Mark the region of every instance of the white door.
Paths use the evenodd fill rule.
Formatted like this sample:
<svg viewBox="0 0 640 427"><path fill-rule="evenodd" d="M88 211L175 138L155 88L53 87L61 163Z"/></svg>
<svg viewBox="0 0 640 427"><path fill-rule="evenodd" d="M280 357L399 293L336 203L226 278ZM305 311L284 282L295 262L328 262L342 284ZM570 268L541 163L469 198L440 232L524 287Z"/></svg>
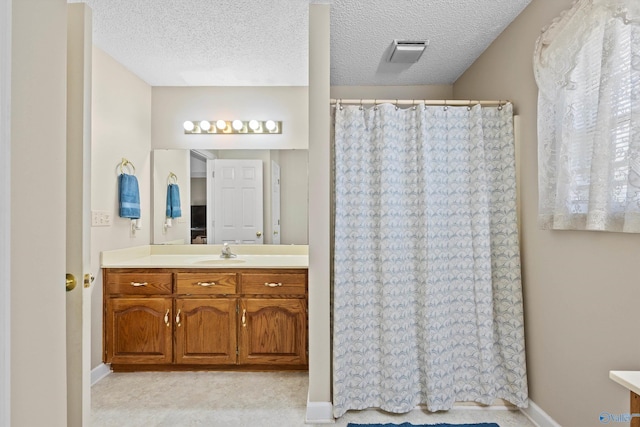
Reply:
<svg viewBox="0 0 640 427"><path fill-rule="evenodd" d="M271 210L272 228L273 232L272 241L273 244L281 244L280 223L280 209L281 205L280 186L280 167L273 159L271 162Z"/></svg>
<svg viewBox="0 0 640 427"><path fill-rule="evenodd" d="M91 159L90 155L91 139L91 54L92 50L91 25L91 11L85 4L78 3L68 5L67 80L67 189L66 258L67 276L72 275L77 283L74 289L67 292L67 426L90 426L91 314L90 234L90 174Z"/></svg>
<svg viewBox="0 0 640 427"><path fill-rule="evenodd" d="M213 243L220 244L224 243L241 244L262 244L264 240L263 231L263 169L262 160L245 160L218 159L207 161L213 163L212 185L208 187L213 189L213 222L208 229L213 229Z"/></svg>

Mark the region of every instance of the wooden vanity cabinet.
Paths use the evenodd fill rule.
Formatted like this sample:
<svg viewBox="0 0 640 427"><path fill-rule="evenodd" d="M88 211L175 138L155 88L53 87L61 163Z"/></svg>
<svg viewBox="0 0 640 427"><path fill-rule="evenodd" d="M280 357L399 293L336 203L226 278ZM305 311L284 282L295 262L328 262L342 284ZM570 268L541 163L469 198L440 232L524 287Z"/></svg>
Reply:
<svg viewBox="0 0 640 427"><path fill-rule="evenodd" d="M139 271L113 272L105 271L104 278L105 299L103 345L106 361L115 364L158 364L171 363L173 358L172 343L172 329L171 318L173 302L171 295L172 291L172 274L168 272L149 272Z"/></svg>
<svg viewBox="0 0 640 427"><path fill-rule="evenodd" d="M176 277L177 290L176 303L175 336L175 363L182 364L215 365L235 364L237 359L237 342L236 323L238 307L236 295L237 273L205 272L177 272Z"/></svg>
<svg viewBox="0 0 640 427"><path fill-rule="evenodd" d="M307 324L306 273L251 272L242 274L242 293L244 297L240 299L241 320L239 338L239 364L280 365L307 365Z"/></svg>
<svg viewBox="0 0 640 427"><path fill-rule="evenodd" d="M277 369L299 369L307 367L307 270L249 269L115 269L104 269L104 362L112 364L113 370L160 369Z"/></svg>

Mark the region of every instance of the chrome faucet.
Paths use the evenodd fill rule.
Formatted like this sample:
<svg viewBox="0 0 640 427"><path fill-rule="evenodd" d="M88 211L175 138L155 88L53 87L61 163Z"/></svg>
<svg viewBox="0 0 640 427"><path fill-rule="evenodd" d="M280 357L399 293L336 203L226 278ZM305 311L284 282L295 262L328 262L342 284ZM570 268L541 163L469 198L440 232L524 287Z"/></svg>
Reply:
<svg viewBox="0 0 640 427"><path fill-rule="evenodd" d="M237 257L237 255L232 253L231 251L231 247L227 244L229 243L224 243L223 246L220 257L223 258L233 258Z"/></svg>

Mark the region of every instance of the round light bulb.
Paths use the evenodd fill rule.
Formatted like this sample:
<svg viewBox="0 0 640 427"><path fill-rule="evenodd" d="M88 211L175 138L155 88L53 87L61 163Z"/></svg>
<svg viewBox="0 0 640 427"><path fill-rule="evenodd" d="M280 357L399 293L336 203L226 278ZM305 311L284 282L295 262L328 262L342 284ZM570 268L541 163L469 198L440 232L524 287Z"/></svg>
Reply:
<svg viewBox="0 0 640 427"><path fill-rule="evenodd" d="M275 130L276 126L275 122L272 120L268 120L265 124L267 130L271 131Z"/></svg>
<svg viewBox="0 0 640 427"><path fill-rule="evenodd" d="M217 120L216 123L216 127L220 130L224 130L227 126L225 121L223 120Z"/></svg>
<svg viewBox="0 0 640 427"><path fill-rule="evenodd" d="M234 120L233 119L232 125L233 129L237 130L235 131L239 131L243 128L243 124L241 120L236 120L238 119Z"/></svg>
<svg viewBox="0 0 640 427"><path fill-rule="evenodd" d="M259 122L256 120L250 120L248 126L249 124L249 128L254 131L258 130L259 126Z"/></svg>
<svg viewBox="0 0 640 427"><path fill-rule="evenodd" d="M195 126L193 122L191 121L186 121L183 123L183 127L185 131L190 132L194 130Z"/></svg>
<svg viewBox="0 0 640 427"><path fill-rule="evenodd" d="M203 120L203 121L200 122L200 127L202 131L209 131L211 128L211 123L208 121Z"/></svg>

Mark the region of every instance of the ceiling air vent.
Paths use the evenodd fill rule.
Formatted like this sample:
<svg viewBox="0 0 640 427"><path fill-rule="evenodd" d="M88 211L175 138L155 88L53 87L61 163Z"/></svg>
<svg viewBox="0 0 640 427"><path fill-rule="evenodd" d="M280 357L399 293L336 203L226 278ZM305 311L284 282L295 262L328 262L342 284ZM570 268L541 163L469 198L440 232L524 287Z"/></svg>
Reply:
<svg viewBox="0 0 640 427"><path fill-rule="evenodd" d="M429 42L428 40L410 41L398 40L394 40L392 44L391 52L387 62L396 63L413 63L419 60Z"/></svg>

